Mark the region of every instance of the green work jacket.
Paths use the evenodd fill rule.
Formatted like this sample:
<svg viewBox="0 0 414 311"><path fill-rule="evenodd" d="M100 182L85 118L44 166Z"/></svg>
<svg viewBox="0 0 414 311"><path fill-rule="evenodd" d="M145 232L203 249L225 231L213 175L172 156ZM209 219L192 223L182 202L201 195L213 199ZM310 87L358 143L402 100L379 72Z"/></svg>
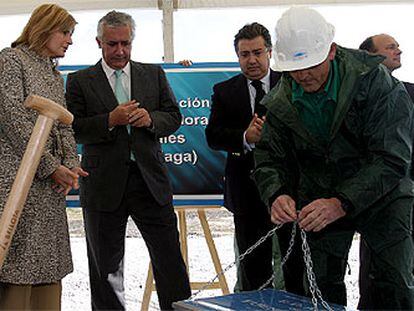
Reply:
<svg viewBox="0 0 414 311"><path fill-rule="evenodd" d="M255 150L255 170L253 176L263 199L269 206L278 195L287 194L293 198L300 209L314 200L322 198L341 197L350 202L352 208L340 222L346 222L362 232L368 225L372 217L381 217L381 211L392 207L392 213L383 213L396 218L383 221L396 221L395 232L386 232L398 240L409 233L411 207L402 206L400 199L413 196L413 184L409 176L413 135L413 105L402 83L392 77L384 66L380 64L384 58L376 56L371 56L364 52L337 47L336 57L341 78L337 106L335 111L327 146L322 146L302 124L296 108L292 103L292 78L285 72L281 80L263 100L268 109L267 120L262 133L262 137ZM403 230L397 229L401 223L408 227Z"/></svg>

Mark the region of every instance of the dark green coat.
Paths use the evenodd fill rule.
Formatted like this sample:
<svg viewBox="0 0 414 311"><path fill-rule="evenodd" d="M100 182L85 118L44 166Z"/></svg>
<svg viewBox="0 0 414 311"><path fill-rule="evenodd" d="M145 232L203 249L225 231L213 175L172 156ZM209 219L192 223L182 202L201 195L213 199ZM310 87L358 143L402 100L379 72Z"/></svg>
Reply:
<svg viewBox="0 0 414 311"><path fill-rule="evenodd" d="M371 235L375 234L376 245L379 249L409 235L411 206L407 206L407 198L411 200L413 196L412 181L408 176L411 160L411 152L413 137L413 105L402 83L392 77L384 66L380 65L382 58L368 55L364 52L342 48L338 46L336 56L339 67L341 82L338 97L338 101L330 133L330 140L327 146L320 145L301 123L296 109L291 102L291 84L292 80L288 74L284 74L278 85L263 99L268 109L267 120L260 143L256 145L255 154L256 168L254 176L263 200L270 205L279 194L289 194L294 198L299 209L316 199L341 196L349 201L354 208L339 222L352 227L361 232L367 231ZM376 217L383 217L384 230L369 228L370 223L375 217L377 225L380 219ZM335 223L327 227L334 227Z"/></svg>

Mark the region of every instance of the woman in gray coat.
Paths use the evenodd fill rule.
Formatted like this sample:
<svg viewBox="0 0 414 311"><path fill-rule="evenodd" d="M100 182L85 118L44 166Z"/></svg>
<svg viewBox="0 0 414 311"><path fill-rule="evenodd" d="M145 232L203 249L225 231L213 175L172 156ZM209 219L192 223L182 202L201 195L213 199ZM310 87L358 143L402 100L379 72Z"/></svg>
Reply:
<svg viewBox="0 0 414 311"><path fill-rule="evenodd" d="M55 122L45 148L9 251L0 273L0 309L19 309L26 310L51 309L60 310L61 279L73 270L71 256L65 207L65 195L73 188L77 188L79 175L88 175L79 166L75 143L71 127ZM72 43L71 37L76 21L65 9L53 4L44 4L35 9L19 38L10 47L0 51L0 213L2 212L18 168L38 115L35 111L24 107L23 102L28 95L33 94L48 98L65 107L63 80L56 68L56 59L64 56L67 49Z"/></svg>

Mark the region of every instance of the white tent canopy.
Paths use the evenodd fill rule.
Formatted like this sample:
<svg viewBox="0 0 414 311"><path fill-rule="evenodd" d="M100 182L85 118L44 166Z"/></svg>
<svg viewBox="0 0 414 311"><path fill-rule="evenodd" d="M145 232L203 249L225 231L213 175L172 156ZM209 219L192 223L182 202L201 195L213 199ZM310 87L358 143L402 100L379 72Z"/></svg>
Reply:
<svg viewBox="0 0 414 311"><path fill-rule="evenodd" d="M59 1L47 1L57 3L64 7L70 11L130 8L157 9L162 10L163 16L162 22L163 26L164 62L174 62L173 22L174 11L182 9L228 8L231 7L248 7L275 6L295 4L365 4L408 3L412 1L404 0L335 0L240 0L63 0ZM0 1L0 15L9 15L30 13L34 8L46 2L43 0L20 0L4 1Z"/></svg>
<svg viewBox="0 0 414 311"><path fill-rule="evenodd" d="M412 2L407 0L318 0L62 0L60 1L47 1L57 3L70 10L89 10L119 8L157 8L162 9L168 7L175 9L186 9L232 7L261 6L271 6L295 4L334 4L357 3L407 3ZM26 13L31 12L37 6L46 2L43 0L24 0L4 1L0 1L0 15L6 15Z"/></svg>

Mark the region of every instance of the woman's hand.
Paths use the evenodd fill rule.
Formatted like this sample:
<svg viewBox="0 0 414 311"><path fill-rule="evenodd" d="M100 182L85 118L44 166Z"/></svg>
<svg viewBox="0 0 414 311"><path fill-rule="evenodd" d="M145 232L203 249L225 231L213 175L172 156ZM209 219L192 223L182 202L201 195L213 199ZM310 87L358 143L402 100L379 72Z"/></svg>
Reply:
<svg viewBox="0 0 414 311"><path fill-rule="evenodd" d="M74 189L79 189L79 176L86 177L90 174L89 173L85 171L80 167L75 167L71 169L72 171L73 172L78 175L78 177L75 182L76 182L73 186Z"/></svg>
<svg viewBox="0 0 414 311"><path fill-rule="evenodd" d="M88 174L87 172L83 171L80 167L76 167L72 169L70 169L62 165L61 165L52 173L51 177L55 183L51 187L58 193L62 193L66 196L72 188L77 189L79 188L79 176L87 176Z"/></svg>

